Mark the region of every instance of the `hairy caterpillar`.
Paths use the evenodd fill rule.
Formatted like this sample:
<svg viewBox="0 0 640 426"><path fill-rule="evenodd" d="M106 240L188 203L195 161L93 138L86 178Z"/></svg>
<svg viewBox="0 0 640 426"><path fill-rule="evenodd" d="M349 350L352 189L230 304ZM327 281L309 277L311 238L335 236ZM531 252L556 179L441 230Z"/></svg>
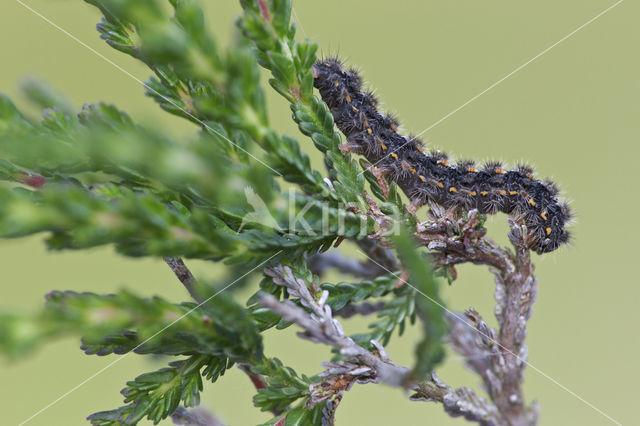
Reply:
<svg viewBox="0 0 640 426"><path fill-rule="evenodd" d="M480 168L472 160L449 165L446 154L438 152L426 152L417 138L401 136L398 132L398 121L388 114L384 115L377 112L377 100L372 92L362 92L362 79L356 70L345 70L338 59L319 60L314 66L314 84L329 107L339 129L346 135L348 143L341 147L345 150L363 155L383 173L389 175L409 197L413 206L418 207L430 200L446 207L459 207L466 210L474 208L482 213L493 214L499 212L522 215L529 231L530 248L539 253L551 252L569 240L569 234L565 227L571 216L568 204L557 201L558 188L550 181L543 182L535 179L531 168L524 165L512 170L505 170L500 163L489 163Z"/></svg>

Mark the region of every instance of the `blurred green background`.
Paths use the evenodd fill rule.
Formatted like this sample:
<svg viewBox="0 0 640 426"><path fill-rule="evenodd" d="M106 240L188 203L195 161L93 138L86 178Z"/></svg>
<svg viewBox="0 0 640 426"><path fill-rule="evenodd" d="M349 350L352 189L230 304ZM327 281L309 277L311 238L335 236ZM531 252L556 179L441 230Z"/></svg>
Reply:
<svg viewBox="0 0 640 426"><path fill-rule="evenodd" d="M460 158L500 159L511 165L523 160L535 166L539 175L552 177L561 185L577 214L572 246L536 259L540 293L528 328L529 361L540 370L623 424L639 424L636 405L640 379L637 313L640 291L637 268L639 155L640 125L640 6L627 0L426 133L425 141ZM300 23L299 32L319 43L322 54L338 54L360 68L387 108L399 115L406 130L420 132L610 6L614 0L522 1L302 1L293 2ZM166 128L172 135L183 136L196 129L162 112L144 95L141 85L15 1L3 0L0 9L0 89L21 103L18 87L26 75L40 76L68 95L78 108L83 102L110 101L131 113L137 120ZM157 294L173 300L187 299L185 293L162 261L117 257L109 247L83 252L47 253L39 237L0 241L2 273L1 306L29 311L41 307L44 293L57 288L104 293L126 286L142 294ZM56 342L21 362L0 361L0 424L20 423L111 362L113 358L86 357L79 349L77 337ZM161 364L135 355L124 358L34 418L29 425L83 425L87 414L120 405L124 382ZM448 418L435 404L410 402L399 390L373 385L356 385L344 398L337 415L338 424L465 424L464 420ZM80 0L26 0L36 11L143 81L150 73L141 65L101 43L94 29L100 15ZM542 425L572 424L605 425L612 422L530 367L526 370L525 397L540 401ZM251 406L252 386L243 374L233 371L217 383L205 385L202 403L231 425L244 425L266 421L268 417ZM493 325L493 278L484 267L462 266L455 284L442 290L448 306L458 311L474 305ZM266 350L302 372L316 374L329 349L295 339L292 329L266 335ZM227 43L240 8L236 1L204 1L211 28L222 43ZM271 118L276 128L298 137L304 147L319 160L309 140L298 135L290 120L287 103L269 90ZM449 385L477 387L478 382L453 354L437 372ZM388 350L395 361L409 366L418 330L410 328L402 339L394 338ZM218 265L189 261L195 273L214 279L222 274ZM506 226L504 214L492 219L491 234L505 243ZM360 321L348 325L353 330L367 323Z"/></svg>

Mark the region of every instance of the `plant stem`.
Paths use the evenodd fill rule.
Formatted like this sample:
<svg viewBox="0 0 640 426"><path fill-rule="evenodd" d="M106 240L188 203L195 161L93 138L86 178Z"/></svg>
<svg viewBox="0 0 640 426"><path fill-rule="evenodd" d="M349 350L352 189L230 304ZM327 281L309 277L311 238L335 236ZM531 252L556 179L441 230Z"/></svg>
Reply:
<svg viewBox="0 0 640 426"><path fill-rule="evenodd" d="M181 258L177 257L163 257L163 259L171 269L174 273L180 282L182 283L194 300L201 304L202 301L197 294L195 286L196 281L194 277Z"/></svg>

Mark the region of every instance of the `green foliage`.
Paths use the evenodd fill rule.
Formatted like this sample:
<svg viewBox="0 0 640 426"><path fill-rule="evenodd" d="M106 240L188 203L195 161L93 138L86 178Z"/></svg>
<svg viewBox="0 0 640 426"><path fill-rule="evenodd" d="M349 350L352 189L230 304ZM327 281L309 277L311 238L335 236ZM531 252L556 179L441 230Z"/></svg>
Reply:
<svg viewBox="0 0 640 426"><path fill-rule="evenodd" d="M443 340L447 330L447 325L445 318L444 305L438 295L438 284L429 265L429 261L416 250L414 241L408 232L404 228L402 233L394 239L400 258L411 275L406 285L411 287L412 293L418 293L419 297L415 297L415 308L423 326L423 337L416 347L416 362L412 372L415 377L420 378L431 372L435 366L443 360L445 355Z"/></svg>
<svg viewBox="0 0 640 426"><path fill-rule="evenodd" d="M325 404L321 403L310 409L306 406L309 395L309 387L311 383L318 379L305 376L299 377L295 371L289 367L284 366L278 358L266 359L262 365L252 368L252 372L265 378L265 387L260 389L253 399L254 405L264 411L270 411L278 414L264 425L282 424L287 425L294 425L321 424L324 417L323 411ZM297 401L296 405L290 406ZM277 423L283 421L285 423Z"/></svg>
<svg viewBox="0 0 640 426"><path fill-rule="evenodd" d="M369 346L369 342L373 339L378 341L384 345L387 345L395 330L398 329L398 334L402 335L405 328L407 318L412 325L415 321L415 306L416 300L415 293L408 291L405 287L394 291L394 297L385 303L384 309L377 314L377 320L368 326L370 330L366 333L357 334L353 337L356 342L363 346Z"/></svg>
<svg viewBox="0 0 640 426"><path fill-rule="evenodd" d="M211 34L206 31L201 11L195 1L172 2L175 12L173 20L161 15L160 1L146 0L148 10L137 3L108 0L99 1L89 0L106 14L98 29L110 45L143 61L157 74L146 83L147 92L163 109L201 125L204 131L215 137L236 160L248 161L251 149L250 141L256 142L268 153L261 155L271 171L296 184L308 193L323 193L325 197L333 198L320 174L311 169L307 155L301 152L294 138L279 135L269 128L263 92L259 83L259 71L254 57L245 39L238 37L237 43L225 54L219 51ZM152 20L148 18L149 10L154 11Z"/></svg>
<svg viewBox="0 0 640 426"><path fill-rule="evenodd" d="M400 335L404 332L405 322L407 318L413 323L415 302L414 294L407 292L405 288L397 288L398 282L397 273L391 273L372 280L364 280L356 284L350 283L339 283L335 285L327 283L321 285L321 289L329 291L328 303L334 311L341 309L350 304L354 304L374 298L381 298L388 295L393 295L384 301L384 307L377 315L376 321L369 325L369 329L366 333L362 333L352 336L355 341L362 346L369 347L372 339L376 340L384 345L388 344L393 333L397 328Z"/></svg>
<svg viewBox="0 0 640 426"><path fill-rule="evenodd" d="M122 354L132 351L142 354L159 354L180 355L203 354L227 357L233 361L259 361L262 357L262 339L254 322L244 309L235 302L229 294L221 293L200 306L190 303L173 304L159 297L143 298L128 291L123 291L112 295L99 295L91 293L53 292L47 295L47 304L43 311L30 317L18 316L5 314L0 329L0 343L4 352L17 356L49 339L70 333L82 335L83 349L87 354L107 355L111 353Z"/></svg>
<svg viewBox="0 0 640 426"><path fill-rule="evenodd" d="M164 203L147 193L136 193L128 189L113 186L97 187L90 191L71 186L62 186L55 188L46 188L37 192L0 189L0 235L7 237L18 237L45 230L53 233L48 239L48 245L55 249L81 249L114 242L118 251L131 256L154 255L181 255L213 259L222 257L237 245L236 240L222 221L197 208L186 214L178 208ZM100 192L117 196L110 198L101 196Z"/></svg>
<svg viewBox="0 0 640 426"><path fill-rule="evenodd" d="M381 297L385 296L393 291L397 282L396 274L391 274L383 275L372 280L364 280L357 283L353 283L341 282L337 284L325 283L320 286L321 289L329 291L329 297L326 303L335 311L340 310L350 303L358 303L373 297Z"/></svg>
<svg viewBox="0 0 640 426"><path fill-rule="evenodd" d="M89 173L106 173L115 182L130 187L155 190L165 198L182 202L188 205L196 204L208 207L221 203L229 204L238 197L231 196L230 191L221 191L218 184L228 180L242 178L244 184L258 189L266 200L270 199L275 188L264 184L268 177L263 170L256 172L245 165L230 163L226 154L214 142L210 136L201 135L186 145L169 139L155 131L134 125L130 117L113 106L103 104L85 105L76 118L57 109L47 109L42 123L27 125L15 119L20 114L11 103L11 112L0 114L0 123L7 123L5 128L0 127L1 146L0 153L14 164L34 171L50 179L64 182L71 176L80 179Z"/></svg>
<svg viewBox="0 0 640 426"><path fill-rule="evenodd" d="M243 12L231 47L220 49L196 0L85 0L104 14L96 29L108 45L144 63L153 74L145 84L144 91L162 110L195 124L192 134L182 139L168 137L161 128L144 126L115 106L102 103L84 105L78 113L65 98L39 81L30 80L22 87L29 100L44 110L37 120L24 113L6 96L0 95L0 236L9 239L47 232L47 246L54 250L83 249L109 244L125 256L178 257L226 262L231 272L230 284L249 280L253 271L279 264L289 265L318 298L324 289L333 312L368 300L385 303L367 332L353 336L365 348L373 338L387 345L396 329L401 335L407 320L423 319L425 335L417 350L416 376L425 375L442 357L440 342L445 331L441 311L415 294L417 290L437 300L437 287L425 262L406 237L394 241L416 289L399 285L396 272L370 280L321 284L307 269L307 257L334 247L344 239L377 238L398 222L413 223L394 184L387 195L370 170L339 150L341 140L328 107L313 92L313 67L318 46L309 40L296 41L290 0L241 0ZM67 335L79 335L86 355L151 354L164 357L180 357L161 369L138 376L122 390L125 406L88 416L95 425L134 425L145 418L156 423L172 415L179 406L197 406L204 379L214 382L235 364L264 382L253 399L254 405L275 415L265 424L292 425L324 424L333 420L327 401L310 406L310 385L320 378L306 376L263 354L262 332L270 327L285 328L290 324L258 304L258 291L243 306L226 287L195 281L191 292L199 302L172 303L161 297L143 297L126 290L107 295L54 291L47 296L44 309L32 315L0 311L0 352L16 359L33 351L46 342ZM260 66L271 72L270 85L288 101L299 130L323 154L329 177L311 167L310 160L295 138L277 133L269 123ZM285 300L289 295L269 277L262 279L260 290ZM380 202L376 204L365 192L365 181Z"/></svg>
<svg viewBox="0 0 640 426"><path fill-rule="evenodd" d="M383 297L393 292L398 278L393 274L388 274L376 278L372 280L365 280L355 283L341 282L336 284L328 283L320 284L319 289L328 291L328 296L326 304L330 306L334 312L344 308L349 304L358 303L373 298L378 298ZM272 277L265 277L260 284L260 289L250 298L248 302L255 320L260 324L260 328L264 330L275 326L280 329L288 327L290 323L281 319L278 315L267 309L262 308L257 302L261 293L264 292L271 294L279 298L286 298L300 305L299 299L290 299L282 287L274 283ZM306 269L304 268L298 276L310 275L311 273L305 274ZM364 340L365 344L370 340Z"/></svg>
<svg viewBox="0 0 640 426"><path fill-rule="evenodd" d="M359 171L357 163L348 156L342 155L338 147L341 139L334 125L333 117L325 103L313 94L313 76L312 67L316 60L317 45L308 39L302 42L295 42L295 25L290 25L292 5L290 0L253 1L243 0L241 3L245 12L240 24L245 35L255 43L259 64L270 71L273 77L268 81L274 89L289 101L293 116L301 132L312 139L315 145L325 156L325 161L330 169L333 185L340 200L345 203L354 203L366 211L366 204L363 197L365 179Z"/></svg>
<svg viewBox="0 0 640 426"><path fill-rule="evenodd" d="M325 409L325 403L318 404L312 409L307 408L302 402L293 408L289 409L282 415L274 418L262 425L265 426L269 425L288 426L319 425L328 424L329 419L323 410Z"/></svg>
<svg viewBox="0 0 640 426"><path fill-rule="evenodd" d="M48 108L57 108L67 114L72 114L73 108L69 100L63 95L54 90L42 81L34 78L30 78L25 81L22 87L23 91L27 98L38 106L43 109Z"/></svg>
<svg viewBox="0 0 640 426"><path fill-rule="evenodd" d="M265 360L265 363L252 368L252 372L260 375L265 378L266 388L258 389L258 393L254 397L254 404L263 411L272 411L283 412L293 402L308 395L309 385L312 381L305 376L299 377L293 369L283 366L282 362L276 358Z"/></svg>
<svg viewBox="0 0 640 426"><path fill-rule="evenodd" d="M152 372L143 374L128 382L121 392L125 398L124 402L129 404L114 410L94 413L88 417L92 424L99 426L134 425L145 417L156 424L173 413L181 402L186 407L193 407L198 405L200 401L200 393L203 389L202 375L207 376L209 371L215 370L216 374L207 378L213 382L229 367L227 359L201 355L195 355L183 360L171 362L168 367Z"/></svg>

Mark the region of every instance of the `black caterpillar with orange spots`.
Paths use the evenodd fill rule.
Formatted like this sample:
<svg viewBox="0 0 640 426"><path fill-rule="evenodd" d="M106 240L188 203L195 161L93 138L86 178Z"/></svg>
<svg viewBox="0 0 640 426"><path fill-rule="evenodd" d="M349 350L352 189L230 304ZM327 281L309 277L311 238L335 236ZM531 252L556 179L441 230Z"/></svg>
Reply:
<svg viewBox="0 0 640 426"><path fill-rule="evenodd" d="M340 60L330 59L317 62L314 66L314 84L329 107L339 129L346 135L348 144L341 146L342 150L364 155L381 174L390 176L408 196L414 209L430 200L445 207L458 207L465 210L476 209L481 213L492 214L500 212L522 216L529 231L530 248L538 253L553 251L568 241L569 234L565 227L571 216L568 205L557 200L558 190L553 182L535 180L531 167L523 166L510 170L505 170L500 163L489 163L480 168L471 161L464 161L453 165L448 163L446 154L438 152L425 153L421 141L414 137L406 137L397 133L399 123L390 114L383 115L377 111L377 100L372 92L362 92L362 79L356 70L345 70Z"/></svg>

